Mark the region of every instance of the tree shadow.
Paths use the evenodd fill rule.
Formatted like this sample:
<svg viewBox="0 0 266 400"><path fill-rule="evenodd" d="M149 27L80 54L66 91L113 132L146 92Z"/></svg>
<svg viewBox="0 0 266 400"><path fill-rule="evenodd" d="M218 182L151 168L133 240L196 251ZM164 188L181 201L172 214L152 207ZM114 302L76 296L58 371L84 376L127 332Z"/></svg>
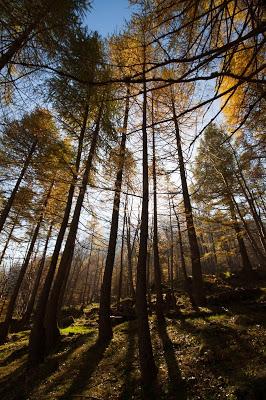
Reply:
<svg viewBox="0 0 266 400"><path fill-rule="evenodd" d="M26 358L20 366L8 374L0 380L0 398L7 400L20 400L27 399L30 393L39 385L41 381L45 379L55 372L58 368L76 349L84 344L88 339L88 335L83 335L83 336L66 341L61 342L58 348L59 353L47 358L44 363L41 364L33 369L31 369ZM25 355L23 351L19 352L16 352L13 357L14 362ZM70 346L68 350L62 352L66 345ZM23 347L21 350L28 350Z"/></svg>
<svg viewBox="0 0 266 400"><path fill-rule="evenodd" d="M167 332L167 326L165 321L157 321L157 329L163 348L164 356L166 363L168 372L169 384L169 395L175 399L182 400L186 400L187 398L185 383L182 379L180 369L177 361L173 344Z"/></svg>
<svg viewBox="0 0 266 400"><path fill-rule="evenodd" d="M198 337L200 342L199 357L203 367L210 371L216 376L222 376L224 377L233 384L240 382L245 380L245 368L249 365L251 356L255 358L259 355L255 349L251 346L250 339L232 327L220 322L210 323L208 320L208 325L197 327L188 321L182 320L181 323L180 328L196 337Z"/></svg>
<svg viewBox="0 0 266 400"><path fill-rule="evenodd" d="M74 396L78 396L87 385L89 379L93 373L95 371L105 352L105 351L109 345L110 341L103 342L97 341L91 346L82 356L79 360L78 367L78 371L75 376L69 388L65 392L62 396L58 397L58 399L65 400L69 399L73 399Z"/></svg>
<svg viewBox="0 0 266 400"><path fill-rule="evenodd" d="M18 349L14 349L9 355L0 361L0 367L9 366L7 365L19 358L26 354L28 350L27 346L26 345Z"/></svg>
<svg viewBox="0 0 266 400"><path fill-rule="evenodd" d="M127 337L127 348L125 358L125 370L124 368L125 377L123 389L119 397L119 400L128 400L132 398L133 393L136 386L136 381L137 380L132 377L133 367L133 362L136 349L136 325L133 320L128 322Z"/></svg>

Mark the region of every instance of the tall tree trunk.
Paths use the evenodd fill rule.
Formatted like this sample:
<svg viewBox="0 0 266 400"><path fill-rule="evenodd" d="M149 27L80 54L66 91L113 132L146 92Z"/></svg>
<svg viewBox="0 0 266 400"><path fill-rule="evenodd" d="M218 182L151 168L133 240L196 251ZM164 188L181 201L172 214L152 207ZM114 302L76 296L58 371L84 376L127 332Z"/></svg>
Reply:
<svg viewBox="0 0 266 400"><path fill-rule="evenodd" d="M176 217L178 230L178 237L180 256L180 261L183 274L185 282L188 278L187 273L185 259L184 252L182 235L181 230L179 218L174 206L173 205L173 209Z"/></svg>
<svg viewBox="0 0 266 400"><path fill-rule="evenodd" d="M247 222L243 216L240 209L238 204L234 198L234 196L232 199L235 207L240 218L242 222L250 242L250 243L254 250L254 252L257 258L263 263L265 263L265 256L263 253L251 231Z"/></svg>
<svg viewBox="0 0 266 400"><path fill-rule="evenodd" d="M113 337L110 315L111 297L112 277L113 271L117 238L119 215L120 200L125 158L126 142L126 136L129 108L129 87L127 93L125 112L123 124L123 129L120 147L118 168L116 176L114 197L110 232L108 248L105 266L100 298L99 321L99 340L103 341L107 341Z"/></svg>
<svg viewBox="0 0 266 400"><path fill-rule="evenodd" d="M80 273L82 270L82 262L78 261L80 262L74 264L73 267L72 274L70 277L69 281L69 285L67 289L68 296L66 299L66 304L70 306L71 305L73 304L74 297L74 293L77 286L78 281L80 277ZM80 300L78 304L81 304L82 300L82 299L81 295L79 299Z"/></svg>
<svg viewBox="0 0 266 400"><path fill-rule="evenodd" d="M6 340L14 311L15 309L16 302L22 282L28 267L34 248L36 240L38 236L41 224L43 220L45 210L47 206L50 197L51 191L54 183L53 181L49 188L43 207L34 231L28 251L25 259L20 270L19 275L8 305L6 314L4 322L2 324L0 332L0 343L2 343Z"/></svg>
<svg viewBox="0 0 266 400"><path fill-rule="evenodd" d="M119 276L118 285L117 302L118 306L120 304L121 296L122 292L123 278L124 256L124 241L125 227L126 219L127 201L127 196L125 200L124 213L123 221L122 234L121 250L120 259L120 265Z"/></svg>
<svg viewBox="0 0 266 400"><path fill-rule="evenodd" d="M175 130L177 145L178 155L180 174L182 189L186 220L188 235L190 249L192 269L193 283L193 288L195 300L198 305L205 303L205 298L203 285L202 272L200 258L200 254L199 247L195 230L192 209L187 183L185 167L184 162L180 135L178 122L175 107L174 100L172 96L172 106L173 118L175 126Z"/></svg>
<svg viewBox="0 0 266 400"><path fill-rule="evenodd" d="M257 209L253 194L248 185L238 160L237 155L232 145L230 145L236 161L238 169L238 173L235 174L239 184L246 199L249 205L252 216L257 227L260 239L264 250L266 250L266 230L263 222L257 210Z"/></svg>
<svg viewBox="0 0 266 400"><path fill-rule="evenodd" d="M10 241L12 237L12 235L18 221L18 212L15 217L9 233L3 249L1 254L0 261L0 266L2 262L4 257Z"/></svg>
<svg viewBox="0 0 266 400"><path fill-rule="evenodd" d="M232 199L229 200L229 205L231 217L233 221L233 227L235 231L241 257L243 269L243 272L247 273L248 275L250 274L252 270L252 266L249 259L247 251L242 234L241 229L239 225L235 211L234 204Z"/></svg>
<svg viewBox="0 0 266 400"><path fill-rule="evenodd" d="M52 233L53 223L52 221L48 230L41 260L38 269L33 288L30 297L25 314L23 315L22 322L21 320L22 325L26 325L28 324L33 311L34 306L42 275L45 264L47 250L49 241Z"/></svg>
<svg viewBox="0 0 266 400"><path fill-rule="evenodd" d="M173 249L174 251L173 240L173 236L172 217L172 209L170 199L170 195L168 195L169 211L169 215L170 233L170 262L171 280L171 289L173 292L174 286L174 254Z"/></svg>
<svg viewBox="0 0 266 400"><path fill-rule="evenodd" d="M96 292L97 294L99 278L101 273L99 263L99 249L97 255L96 266L94 272L93 282L92 287L91 294L89 302L90 304L95 298Z"/></svg>
<svg viewBox="0 0 266 400"><path fill-rule="evenodd" d="M83 309L85 305L87 296L86 296L88 289L88 280L91 264L91 260L93 248L93 242L94 232L92 232L91 237L91 244L90 249L88 262L87 264L86 275L83 292L82 294L81 309Z"/></svg>
<svg viewBox="0 0 266 400"><path fill-rule="evenodd" d="M210 230L209 235L209 236L211 243L211 250L213 254L213 258L216 269L214 270L216 271L215 274L217 278L219 275L218 260L217 255L215 242L213 233Z"/></svg>
<svg viewBox="0 0 266 400"><path fill-rule="evenodd" d="M131 219L129 213L127 214L126 223L126 233L127 251L128 271L129 292L129 296L135 299L135 290L133 280L133 273L132 258L134 246L134 241L132 245L131 244ZM137 232L137 228L136 230L135 234ZM134 238L136 237L135 235Z"/></svg>
<svg viewBox="0 0 266 400"><path fill-rule="evenodd" d="M152 160L153 182L153 256L154 272L154 276L156 292L156 310L158 322L160 323L164 322L163 307L162 279L161 265L160 261L158 241L158 229L157 206L157 186L156 163L156 148L155 139L154 116L154 108L153 97L152 100L152 137L153 155Z"/></svg>
<svg viewBox="0 0 266 400"><path fill-rule="evenodd" d="M29 361L33 364L38 363L43 360L45 352L45 332L44 321L47 303L52 285L60 252L64 237L67 227L73 199L80 166L82 152L85 133L87 124L89 109L88 105L86 105L84 113L83 122L79 137L78 149L75 164L75 169L72 182L69 189L66 205L63 218L57 238L50 264L46 278L36 306L36 311L34 315L34 320L32 329L30 334L29 345Z"/></svg>
<svg viewBox="0 0 266 400"><path fill-rule="evenodd" d="M32 145L30 150L25 161L22 169L21 170L20 174L9 198L4 208L1 213L0 218L0 232L1 232L4 226L5 222L7 218L18 190L26 172L31 160L37 145L37 141L35 141Z"/></svg>
<svg viewBox="0 0 266 400"><path fill-rule="evenodd" d="M144 54L143 73L143 118L142 123L143 147L142 174L143 172L142 207L140 233L140 241L137 265L136 299L136 306L138 329L138 343L140 366L141 376L145 385L148 385L152 383L156 377L157 371L153 355L149 325L147 307L147 302L146 293L147 295L146 280L147 252L148 230L149 183L148 180L148 151L147 128L147 92L145 70L145 54ZM145 53L145 44L144 46L144 53Z"/></svg>
<svg viewBox="0 0 266 400"><path fill-rule="evenodd" d="M10 61L12 61L13 57L20 52L25 45L29 40L34 31L39 25L42 20L44 20L46 15L50 12L52 7L56 3L53 1L47 1L47 2L45 6L42 10L41 9L38 16L37 14L35 21L34 21L16 38L14 40L9 47L7 51L0 56L0 71L6 66L7 66Z"/></svg>
<svg viewBox="0 0 266 400"><path fill-rule="evenodd" d="M101 263L99 261L99 250L98 252L98 256L97 263L99 272L97 277L96 288L95 286L97 296L96 297L95 299L98 303L100 296L100 292L102 284L103 278L103 273L105 262L104 264L103 259Z"/></svg>
<svg viewBox="0 0 266 400"><path fill-rule="evenodd" d="M59 303L61 298L63 298L63 289L67 281L73 257L77 232L78 228L80 215L85 194L92 166L93 159L95 154L99 133L102 112L102 107L101 105L91 143L89 154L86 162L81 185L78 196L65 246L62 256L50 295L46 310L45 322L46 346L47 353L53 348L60 338L60 333L57 324L57 317L59 309Z"/></svg>
<svg viewBox="0 0 266 400"><path fill-rule="evenodd" d="M30 24L28 28L19 35L13 42L10 46L6 53L2 54L0 58L0 72L12 59L23 47L28 40L34 29L37 25L36 23L34 24Z"/></svg>

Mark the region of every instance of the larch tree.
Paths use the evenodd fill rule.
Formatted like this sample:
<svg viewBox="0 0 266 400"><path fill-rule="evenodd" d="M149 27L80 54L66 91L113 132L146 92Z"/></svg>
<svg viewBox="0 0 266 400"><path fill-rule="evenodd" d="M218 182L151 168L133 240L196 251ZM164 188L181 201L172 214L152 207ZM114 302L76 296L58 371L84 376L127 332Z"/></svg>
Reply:
<svg viewBox="0 0 266 400"><path fill-rule="evenodd" d="M214 125L210 125L206 130L199 149L194 170L195 181L199 188L198 196L208 198L215 203L219 201L227 207L231 218L233 228L235 232L239 247L239 251L242 259L243 271L249 274L252 269L243 235L242 229L238 220L235 205L235 200L238 191L237 184L234 174L235 169L233 156L227 144L223 143L226 137L222 130Z"/></svg>
<svg viewBox="0 0 266 400"><path fill-rule="evenodd" d="M52 79L50 84L51 96L60 115L63 121L63 127L68 127L72 137L77 143L73 163L70 164L70 170L72 174L72 178L69 189L63 219L59 231L45 282L37 304L33 327L30 338L30 361L34 363L43 359L45 350L45 316L47 304L54 277L59 256L69 219L76 186L80 176L80 169L82 158L84 142L87 137L88 126L92 121L95 108L95 95L88 86L76 82L73 85L65 76ZM84 30L78 29L75 35L70 36L68 46L61 56L61 63L65 68L72 69L74 74L80 74L81 80L84 75L93 77L96 72L97 60L102 59L100 45L97 35L91 36L87 34ZM91 54L91 58L88 58L88 54Z"/></svg>

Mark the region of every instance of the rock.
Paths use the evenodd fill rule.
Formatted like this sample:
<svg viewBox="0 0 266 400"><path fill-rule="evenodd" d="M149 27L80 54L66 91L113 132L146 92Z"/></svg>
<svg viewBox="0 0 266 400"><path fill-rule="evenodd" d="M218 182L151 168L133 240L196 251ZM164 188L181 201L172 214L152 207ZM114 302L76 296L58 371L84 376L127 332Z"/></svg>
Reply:
<svg viewBox="0 0 266 400"><path fill-rule="evenodd" d="M60 311L61 319L62 319L66 317L72 316L74 318L79 318L84 314L83 310L80 309L75 307L65 307Z"/></svg>
<svg viewBox="0 0 266 400"><path fill-rule="evenodd" d="M70 326L75 322L73 316L68 316L62 319L61 320L59 323L60 328L68 328L66 327Z"/></svg>
<svg viewBox="0 0 266 400"><path fill-rule="evenodd" d="M116 306L117 307L112 309L112 317L118 317L123 320L121 321L123 322L128 321L136 319L135 304L135 302L131 299L126 299L124 300L123 300Z"/></svg>
<svg viewBox="0 0 266 400"><path fill-rule="evenodd" d="M135 308L135 301L129 298L121 301L117 306L117 310L119 310L121 312L127 313L131 313L135 311L134 306Z"/></svg>
<svg viewBox="0 0 266 400"><path fill-rule="evenodd" d="M111 319L112 325L115 326L120 324L126 321L126 319L122 316L115 315L111 315L110 317Z"/></svg>

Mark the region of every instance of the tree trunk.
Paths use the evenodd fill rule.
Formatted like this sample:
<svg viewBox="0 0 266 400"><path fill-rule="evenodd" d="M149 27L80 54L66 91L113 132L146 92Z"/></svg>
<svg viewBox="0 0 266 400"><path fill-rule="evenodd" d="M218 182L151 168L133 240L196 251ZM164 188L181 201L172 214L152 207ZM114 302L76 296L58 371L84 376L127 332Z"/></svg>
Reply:
<svg viewBox="0 0 266 400"><path fill-rule="evenodd" d="M93 242L94 232L92 232L91 239L91 244L87 266L85 282L83 291L81 305L81 309L83 309L85 305L87 297L86 295L88 290L88 280L90 269L91 263L91 259L93 248Z"/></svg>
<svg viewBox="0 0 266 400"><path fill-rule="evenodd" d="M19 51L23 48L24 44L28 41L30 36L37 24L36 23L34 24L30 24L30 26L15 39L9 48L6 52L6 53L2 54L0 58L0 71L6 66Z"/></svg>
<svg viewBox="0 0 266 400"><path fill-rule="evenodd" d="M170 262L171 280L171 290L173 293L174 285L174 256L173 249L174 251L173 244L173 236L172 217L172 209L170 200L170 196L168 195L169 210L169 214L170 232Z"/></svg>
<svg viewBox="0 0 266 400"><path fill-rule="evenodd" d="M0 232L1 232L4 226L4 225L14 201L15 197L17 193L22 180L23 180L25 174L29 165L37 145L37 141L35 141L32 145L28 155L25 161L22 169L18 178L15 186L12 191L11 195L8 200L4 208L1 213L0 218Z"/></svg>
<svg viewBox="0 0 266 400"><path fill-rule="evenodd" d="M45 264L47 250L49 241L52 233L53 223L53 221L50 225L46 238L45 244L42 256L37 273L34 284L27 307L26 311L23 317L21 322L22 326L27 325L29 322L34 306L38 290L40 283L41 278Z"/></svg>
<svg viewBox="0 0 266 400"><path fill-rule="evenodd" d="M123 279L123 273L124 255L124 241L125 225L126 219L127 201L127 196L125 200L124 213L123 223L122 232L122 241L121 246L120 263L120 267L118 285L117 302L118 306L120 303L122 291Z"/></svg>
<svg viewBox="0 0 266 400"><path fill-rule="evenodd" d="M148 170L148 156L147 123L147 94L145 70L145 62L144 60L143 71L143 119L142 123L143 145L143 156L142 167L143 178L142 207L140 233L140 241L137 265L136 301L136 306L138 329L138 344L140 365L141 377L144 384L149 385L153 382L157 374L157 369L154 361L149 325L147 307L147 300L146 296L147 292L146 283L147 247L148 235L148 217L149 193Z"/></svg>
<svg viewBox="0 0 266 400"><path fill-rule="evenodd" d="M195 300L198 305L205 303L205 298L203 285L202 272L200 258L200 254L194 223L192 209L187 183L185 167L183 157L179 128L176 114L175 105L172 97L172 104L173 118L175 126L175 130L177 145L180 173L182 189L186 220L188 235L191 256L191 260L193 281L193 288Z"/></svg>
<svg viewBox="0 0 266 400"><path fill-rule="evenodd" d="M33 22L15 39L9 47L9 48L5 53L0 56L0 72L12 59L24 46L30 38L30 37L33 32L38 26L42 20L44 20L47 13L51 11L51 7L54 5L54 1L48 1L44 9L42 9L34 22Z"/></svg>
<svg viewBox="0 0 266 400"><path fill-rule="evenodd" d="M29 342L29 361L33 364L41 362L43 360L45 352L45 332L44 321L47 303L48 301L49 295L53 281L59 256L64 237L67 227L73 199L80 166L84 137L86 129L89 110L88 105L85 108L82 126L79 137L78 149L75 164L75 169L72 182L69 189L66 205L63 218L57 238L47 275L37 303L32 330L31 330Z"/></svg>
<svg viewBox="0 0 266 400"><path fill-rule="evenodd" d="M44 204L43 209L40 215L32 237L32 238L26 257L20 270L18 278L10 300L7 309L7 311L4 322L2 324L0 334L0 343L4 343L6 340L14 311L15 309L16 302L22 282L28 267L30 260L31 256L33 252L36 240L38 236L41 224L43 220L44 213L47 206L48 202L54 182L52 182L47 194Z"/></svg>
<svg viewBox="0 0 266 400"><path fill-rule="evenodd" d="M132 259L132 255L134 246L134 242L132 246L131 243L131 219L129 214L128 213L126 220L126 228L127 226L126 233L127 251L128 271L129 292L129 296L135 299L135 290L133 280L133 276ZM136 231L137 233L137 228Z"/></svg>
<svg viewBox="0 0 266 400"><path fill-rule="evenodd" d="M232 146L231 144L230 146L231 148L235 158L238 168L238 172L240 176L236 173L236 177L244 195L250 207L250 210L253 217L255 223L257 227L262 246L263 246L264 250L266 250L266 230L263 222L257 210L256 204L255 203L253 194L250 189L247 183L238 160L237 155L235 151Z"/></svg>
<svg viewBox="0 0 266 400"><path fill-rule="evenodd" d="M102 109L101 105L91 143L89 154L86 162L81 184L74 212L65 246L52 289L50 295L50 297L46 309L45 323L46 343L46 349L48 353L53 348L60 338L60 333L57 324L57 317L59 309L59 304L60 300L63 296L63 289L67 281L73 257L77 232L78 228L80 215L85 194L90 174L99 134Z"/></svg>
<svg viewBox="0 0 266 400"><path fill-rule="evenodd" d="M156 310L157 318L159 323L165 322L163 312L163 304L162 281L162 276L160 260L158 242L158 229L157 206L157 186L156 163L156 152L155 135L154 120L154 116L153 97L152 99L152 136L153 156L152 160L153 182L153 256L154 272L154 276L156 292Z"/></svg>
<svg viewBox="0 0 266 400"><path fill-rule="evenodd" d="M185 259L184 252L182 235L181 230L179 219L178 215L174 207L173 208L174 212L176 217L178 230L179 252L180 250L180 261L183 274L185 282L188 278L187 273Z"/></svg>
<svg viewBox="0 0 266 400"><path fill-rule="evenodd" d="M121 191L125 158L126 142L126 136L129 108L129 89L127 89L127 94L125 112L123 125L123 129L120 147L118 171L117 172L115 184L115 191L113 205L111 225L107 255L100 298L99 321L99 340L103 341L107 341L111 339L113 335L110 314L111 293L112 279L117 239L118 226Z"/></svg>
<svg viewBox="0 0 266 400"><path fill-rule="evenodd" d="M243 216L240 209L238 204L237 203L233 197L233 202L239 216L242 222L248 237L251 245L253 248L255 254L258 259L259 260L263 263L265 263L265 256L262 252L261 248L259 247L255 237L253 235L249 227L247 222Z"/></svg>
<svg viewBox="0 0 266 400"><path fill-rule="evenodd" d="M95 299L95 295L97 292L98 288L98 284L100 272L99 259L99 249L98 251L96 265L94 272L94 274L92 288L91 294L90 298L89 303L93 303L91 302Z"/></svg>
<svg viewBox="0 0 266 400"><path fill-rule="evenodd" d="M243 272L247 273L248 275L250 274L252 270L252 266L250 262L246 248L243 237L242 236L241 229L238 222L235 211L233 201L234 200L230 199L229 204L230 211L231 217L233 221L233 226L235 231L241 257L243 269Z"/></svg>
<svg viewBox="0 0 266 400"><path fill-rule="evenodd" d="M8 237L5 243L3 250L1 254L0 261L0 265L1 265L6 252L7 248L12 237L12 235L18 221L18 212L15 217L10 231L8 235Z"/></svg>

